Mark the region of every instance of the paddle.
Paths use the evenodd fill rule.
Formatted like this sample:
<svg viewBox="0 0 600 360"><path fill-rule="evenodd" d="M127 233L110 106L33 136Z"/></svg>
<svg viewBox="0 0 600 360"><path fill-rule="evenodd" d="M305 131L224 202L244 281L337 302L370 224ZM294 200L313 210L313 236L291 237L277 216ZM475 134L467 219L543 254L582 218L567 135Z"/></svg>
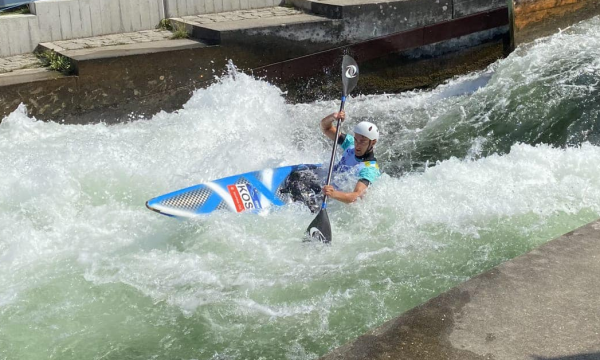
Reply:
<svg viewBox="0 0 600 360"><path fill-rule="evenodd" d="M332 239L331 227L327 212L327 196L324 196L321 209L315 218L307 228L306 235L310 240L318 240L324 243L329 243ZM341 101L340 112L343 110L347 95L354 89L358 81L359 70L356 61L348 55L344 55L342 63L342 79L343 89ZM333 149L331 155L326 185L330 185L337 141L339 134L342 120L338 119L336 129L335 139L333 143Z"/></svg>

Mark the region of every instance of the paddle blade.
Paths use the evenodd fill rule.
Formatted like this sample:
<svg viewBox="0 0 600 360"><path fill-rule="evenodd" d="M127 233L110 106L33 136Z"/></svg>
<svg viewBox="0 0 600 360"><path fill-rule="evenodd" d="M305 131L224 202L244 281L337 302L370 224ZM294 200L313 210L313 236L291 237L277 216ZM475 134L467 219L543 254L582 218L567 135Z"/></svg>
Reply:
<svg viewBox="0 0 600 360"><path fill-rule="evenodd" d="M330 223L326 209L322 209L308 227L306 232L306 236L308 240L315 241L320 241L324 243L329 243L332 239L332 235Z"/></svg>
<svg viewBox="0 0 600 360"><path fill-rule="evenodd" d="M344 55L342 63L342 72L343 94L344 97L348 95L355 87L357 85L359 74L359 69L357 64L355 60L351 57L347 55Z"/></svg>

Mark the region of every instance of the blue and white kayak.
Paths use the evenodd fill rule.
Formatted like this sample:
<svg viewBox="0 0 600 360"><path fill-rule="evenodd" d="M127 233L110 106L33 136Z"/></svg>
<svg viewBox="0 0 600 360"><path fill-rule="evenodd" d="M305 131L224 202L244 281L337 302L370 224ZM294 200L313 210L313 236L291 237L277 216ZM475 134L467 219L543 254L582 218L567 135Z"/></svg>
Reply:
<svg viewBox="0 0 600 360"><path fill-rule="evenodd" d="M297 165L266 169L227 177L175 191L152 199L146 202L147 207L152 210L168 216L185 217L194 217L204 214L208 214L218 210L228 210L239 213L247 211L259 212L260 210L284 205L293 201L287 188L290 184L289 178L292 173L303 173L307 171L316 171L321 168L321 164L303 164Z"/></svg>

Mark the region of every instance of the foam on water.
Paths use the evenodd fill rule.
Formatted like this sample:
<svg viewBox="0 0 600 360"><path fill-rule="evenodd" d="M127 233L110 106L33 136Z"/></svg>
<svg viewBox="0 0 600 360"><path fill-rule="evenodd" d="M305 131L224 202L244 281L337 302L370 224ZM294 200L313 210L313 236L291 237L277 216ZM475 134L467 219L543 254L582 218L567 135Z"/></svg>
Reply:
<svg viewBox="0 0 600 360"><path fill-rule="evenodd" d="M208 89L198 90L182 110L124 124L75 126L35 121L22 107L0 123L0 358L61 359L101 358L311 359L466 279L600 216L600 149L593 118L598 119L597 85L600 80L598 48L600 20L595 20L521 50L483 72L460 77L432 91L349 98L347 128L364 118L378 122L384 135L377 150L386 174L370 188L367 198L349 206L332 203L329 212L335 238L332 246L301 243L301 236L314 215L299 205L291 205L265 215L220 213L195 221L178 221L146 210L144 201L159 194L212 179L267 167L327 161L331 145L320 133L318 120L338 107L338 100L307 104L286 104L279 88L242 74L225 77ZM564 136L544 137L555 141L538 141L545 129L566 122ZM556 111L573 107L585 109L584 113L551 113L539 105L540 100ZM565 56L553 49L567 49Z"/></svg>

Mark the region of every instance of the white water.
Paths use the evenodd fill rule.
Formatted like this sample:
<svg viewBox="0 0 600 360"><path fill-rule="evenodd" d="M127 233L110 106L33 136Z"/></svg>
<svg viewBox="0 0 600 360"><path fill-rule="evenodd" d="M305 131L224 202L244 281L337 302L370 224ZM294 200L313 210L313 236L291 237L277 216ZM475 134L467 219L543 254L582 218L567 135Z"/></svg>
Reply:
<svg viewBox="0 0 600 360"><path fill-rule="evenodd" d="M398 95L353 97L347 102L348 127L363 118L378 122L384 137L377 149L383 169L394 168L370 189L367 198L349 206L332 204L329 212L335 237L332 247L301 243L301 236L314 216L300 206L291 205L264 216L219 213L199 221L178 221L147 210L143 202L156 195L215 178L267 167L328 161L330 145L319 132L318 121L339 106L337 100L297 105L286 104L278 88L241 74L225 78L208 89L198 90L184 108L173 114L161 113L151 119L113 126L97 125L75 126L35 121L20 108L0 123L0 359L184 358L189 359L314 358L473 275L600 216L600 147L586 142L569 147L535 146L514 142L500 154L482 151L494 138L479 134L461 138L460 126L453 127L456 157L440 157L423 171L399 172L399 154L408 154L436 138L440 124L500 124L506 119L476 110L478 106L495 109L506 100L515 101L521 110L538 99L514 94L535 84L543 70L529 74L518 65L528 60L550 61L555 55L544 42L493 65L488 71L462 77L432 91ZM567 62L596 54L599 49L589 45L578 54L568 53L563 60L574 72L589 68L592 79L600 79L600 63ZM593 45L599 43L597 18L577 35ZM565 95L585 103L591 90L577 87ZM549 40L553 46L575 42L564 34ZM567 92L570 79L558 76L554 82ZM537 121L526 116L514 121Z"/></svg>

